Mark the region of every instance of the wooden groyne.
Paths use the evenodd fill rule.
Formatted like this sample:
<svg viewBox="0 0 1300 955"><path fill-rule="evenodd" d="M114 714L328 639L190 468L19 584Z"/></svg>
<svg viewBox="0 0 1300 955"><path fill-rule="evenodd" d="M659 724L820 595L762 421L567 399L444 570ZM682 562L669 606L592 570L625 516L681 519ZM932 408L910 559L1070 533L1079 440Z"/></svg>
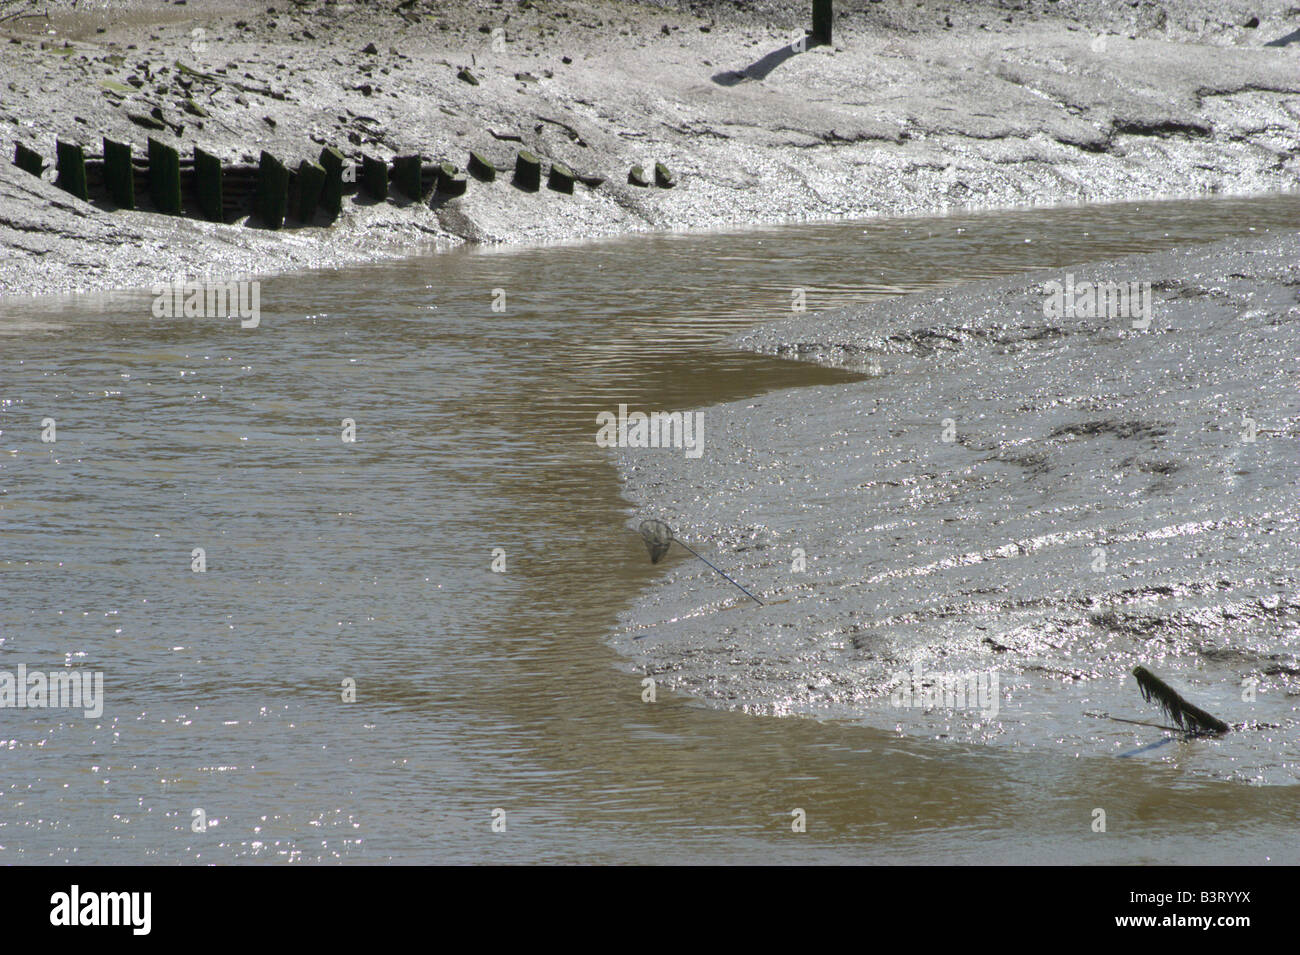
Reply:
<svg viewBox="0 0 1300 955"><path fill-rule="evenodd" d="M242 219L272 230L291 225L328 225L342 212L344 196L356 196L372 203L396 200L431 204L466 195L471 177L480 184L492 184L509 168L496 165L480 151L470 151L465 170L446 160L430 160L418 154L401 155L388 161L362 153L358 161L348 159L337 148L326 146L316 159L302 158L294 165L264 150L256 164L226 162L196 145L187 157L176 148L150 136L142 147L104 137L100 154L90 154L79 142L56 139L54 184L78 198L109 210L144 210L232 225ZM550 191L572 196L577 182L595 190L606 181L603 177L577 174L561 161L547 161L523 148L516 153L511 185L524 192ZM44 179L50 170L44 156L20 141L15 143L14 165ZM655 186L672 189L677 181L662 163L655 163ZM629 175L629 183L647 187L651 184L637 165Z"/></svg>

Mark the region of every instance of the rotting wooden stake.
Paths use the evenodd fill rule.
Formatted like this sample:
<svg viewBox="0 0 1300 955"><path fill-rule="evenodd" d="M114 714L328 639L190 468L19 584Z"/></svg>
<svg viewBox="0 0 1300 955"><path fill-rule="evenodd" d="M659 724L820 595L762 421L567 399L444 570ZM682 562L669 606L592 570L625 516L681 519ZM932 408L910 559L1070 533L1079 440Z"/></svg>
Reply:
<svg viewBox="0 0 1300 955"><path fill-rule="evenodd" d="M288 202L289 171L278 159L266 151L262 151L259 166L257 201L256 206L258 215L266 227L272 229L280 229L283 224Z"/></svg>
<svg viewBox="0 0 1300 955"><path fill-rule="evenodd" d="M116 142L104 137L103 141L104 161L104 177L109 197L114 204L123 210L134 210L135 204L134 175L132 165L131 148L129 144Z"/></svg>
<svg viewBox="0 0 1300 955"><path fill-rule="evenodd" d="M56 159L58 174L56 182L58 186L82 201L89 201L87 184L84 151L81 145L61 140L56 140Z"/></svg>
<svg viewBox="0 0 1300 955"><path fill-rule="evenodd" d="M813 0L813 12L811 36L813 45L831 45L833 20L832 0Z"/></svg>
<svg viewBox="0 0 1300 955"><path fill-rule="evenodd" d="M200 212L209 221L224 222L223 171L220 159L198 147L194 148L195 176L195 191Z"/></svg>
<svg viewBox="0 0 1300 955"><path fill-rule="evenodd" d="M148 176L150 197L157 212L173 215L181 215L181 192L179 155L177 150L150 137L148 141Z"/></svg>
<svg viewBox="0 0 1300 955"><path fill-rule="evenodd" d="M514 178L514 184L525 191L537 192L540 188L541 168L541 161L535 154L526 150L520 150L517 156Z"/></svg>
<svg viewBox="0 0 1300 955"><path fill-rule="evenodd" d="M308 224L313 221L326 181L326 171L323 166L303 158L298 169L298 202L294 214L301 223Z"/></svg>

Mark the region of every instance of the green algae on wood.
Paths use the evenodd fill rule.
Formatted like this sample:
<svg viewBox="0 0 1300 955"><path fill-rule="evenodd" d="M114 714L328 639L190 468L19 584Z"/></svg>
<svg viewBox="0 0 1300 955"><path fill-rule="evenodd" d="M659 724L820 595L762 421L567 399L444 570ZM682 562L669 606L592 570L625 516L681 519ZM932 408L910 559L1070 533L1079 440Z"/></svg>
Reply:
<svg viewBox="0 0 1300 955"><path fill-rule="evenodd" d="M495 181L497 173L496 166L480 153L471 150L468 163L468 172L480 181L487 182Z"/></svg>
<svg viewBox="0 0 1300 955"><path fill-rule="evenodd" d="M84 151L81 145L61 140L56 140L56 161L58 173L56 185L83 201L89 201Z"/></svg>
<svg viewBox="0 0 1300 955"><path fill-rule="evenodd" d="M198 147L194 147L195 191L200 212L209 221L224 222L223 168L220 159Z"/></svg>
<svg viewBox="0 0 1300 955"><path fill-rule="evenodd" d="M549 189L562 193L572 195L574 190L575 175L570 168L560 162L553 162L549 172L547 184Z"/></svg>
<svg viewBox="0 0 1300 955"><path fill-rule="evenodd" d="M25 171L40 178L45 168L44 159L40 154L20 142L16 142L14 164Z"/></svg>
<svg viewBox="0 0 1300 955"><path fill-rule="evenodd" d="M151 200L156 210L166 214L181 215L181 188L179 155L178 150L150 137L147 144L149 192Z"/></svg>
<svg viewBox="0 0 1300 955"><path fill-rule="evenodd" d="M379 201L386 200L388 192L388 165L384 162L367 155L363 155L362 168L362 186L365 192L372 198Z"/></svg>
<svg viewBox="0 0 1300 955"><path fill-rule="evenodd" d="M442 162L439 166L439 175L437 185L437 192L454 197L464 195L467 190L467 179L465 174L459 171L455 165L449 162Z"/></svg>
<svg viewBox="0 0 1300 955"><path fill-rule="evenodd" d="M520 150L517 156L514 177L514 184L523 190L535 192L540 189L541 161L536 155L527 150Z"/></svg>
<svg viewBox="0 0 1300 955"><path fill-rule="evenodd" d="M103 137L104 165L104 178L110 200L121 209L134 210L135 204L134 175L132 166L131 145Z"/></svg>
<svg viewBox="0 0 1300 955"><path fill-rule="evenodd" d="M266 151L262 151L259 166L256 211L265 226L271 229L278 229L282 227L288 202L289 178L289 171L278 159Z"/></svg>

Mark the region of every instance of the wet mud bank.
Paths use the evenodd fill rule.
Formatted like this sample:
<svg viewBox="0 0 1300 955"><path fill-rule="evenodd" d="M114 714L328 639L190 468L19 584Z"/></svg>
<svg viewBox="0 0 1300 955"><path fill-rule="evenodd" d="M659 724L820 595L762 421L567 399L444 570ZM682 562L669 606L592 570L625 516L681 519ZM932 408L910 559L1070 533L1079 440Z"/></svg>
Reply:
<svg viewBox="0 0 1300 955"><path fill-rule="evenodd" d="M1165 722L1139 695L1130 671L1142 664L1170 679L1189 698L1235 727L1224 738L1179 746L1175 759L1194 774L1288 784L1300 774L1300 599L1297 595L1300 454L1295 343L1300 321L1300 234L1273 234L967 285L768 324L734 341L742 349L857 370L856 383L797 389L704 409L708 445L697 460L671 449L624 449L619 463L636 518L659 517L768 604L758 608L693 558L669 558L661 581L639 598L613 642L633 669L710 705L769 715L806 715L908 736L1115 757L1161 737L1159 730L1117 723L1106 716ZM1169 746L1141 758L1175 757Z"/></svg>
<svg viewBox="0 0 1300 955"><path fill-rule="evenodd" d="M573 2L401 4L298 2L259 7L193 0L183 7L162 3L47 5L53 16L0 22L0 294L24 295L147 286L179 273L262 274L406 255L443 244L550 241L642 231L1161 196L1260 193L1294 188L1300 177L1300 69L1294 10L1287 3L1022 3L1013 11L991 0L960 4L838 1L833 46L799 47L808 11L796 3ZM310 224L273 233L252 222L217 224L84 202L11 164L17 142L53 158L60 137L97 150L104 136L143 152L149 136L189 157L196 145L227 164L254 164L264 149L295 170L332 146L350 163L415 155L465 168L472 150L505 170L522 149L579 177L572 194L470 180L465 195L444 200L348 201L331 227ZM672 173L674 188L629 183L634 166L650 174L660 162Z"/></svg>

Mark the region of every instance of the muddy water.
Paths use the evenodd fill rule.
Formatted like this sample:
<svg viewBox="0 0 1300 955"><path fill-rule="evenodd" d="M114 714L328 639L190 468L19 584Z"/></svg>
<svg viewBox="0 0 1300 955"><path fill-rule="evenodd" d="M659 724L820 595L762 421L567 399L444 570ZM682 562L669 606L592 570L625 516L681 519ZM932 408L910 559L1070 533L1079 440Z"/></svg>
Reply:
<svg viewBox="0 0 1300 955"><path fill-rule="evenodd" d="M809 226L721 235L667 235L590 245L447 253L383 266L265 280L256 330L229 319L152 319L148 294L3 305L0 338L0 670L80 668L104 672L104 715L49 709L0 709L0 862L456 861L1263 861L1295 858L1293 789L1185 779L1175 764L1081 760L1049 739L1029 753L950 745L806 719L753 718L662 696L651 706L606 641L619 611L658 575L633 537L610 454L594 445L595 414L618 406L675 411L798 385L844 381L847 373L729 351L716 344L739 329L789 314L795 287L814 309L971 279L1295 225L1300 197L1068 209ZM1107 836L1089 831L1093 806L1113 806ZM790 832L792 809L807 811L808 832ZM43 418L57 420L57 442L40 442ZM341 441L343 418L356 421L356 443ZM192 572L193 548L204 548L206 572ZM345 680L355 680L356 702L341 701Z"/></svg>

